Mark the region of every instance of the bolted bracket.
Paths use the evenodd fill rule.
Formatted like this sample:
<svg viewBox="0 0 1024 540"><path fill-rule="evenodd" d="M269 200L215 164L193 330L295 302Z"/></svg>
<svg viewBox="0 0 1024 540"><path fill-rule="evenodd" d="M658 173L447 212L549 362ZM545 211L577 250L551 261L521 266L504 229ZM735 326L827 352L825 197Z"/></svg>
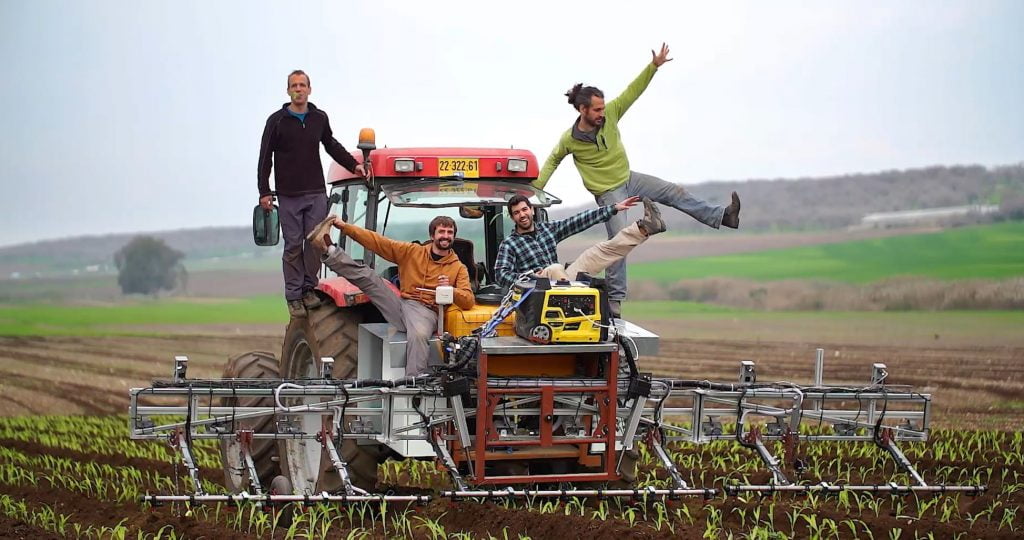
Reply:
<svg viewBox="0 0 1024 540"><path fill-rule="evenodd" d="M184 381L186 377L188 360L188 356L174 356L175 363L173 377L174 381L179 382Z"/></svg>
<svg viewBox="0 0 1024 540"><path fill-rule="evenodd" d="M872 369L871 382L872 386L880 386L884 385L884 381L888 375L887 366L883 363L873 363Z"/></svg>
<svg viewBox="0 0 1024 540"><path fill-rule="evenodd" d="M739 381L742 384L754 384L756 381L756 370L754 362L750 360L744 360L740 362Z"/></svg>
<svg viewBox="0 0 1024 540"><path fill-rule="evenodd" d="M330 357L321 357L320 361L321 363L321 379L331 379L333 370L334 358Z"/></svg>

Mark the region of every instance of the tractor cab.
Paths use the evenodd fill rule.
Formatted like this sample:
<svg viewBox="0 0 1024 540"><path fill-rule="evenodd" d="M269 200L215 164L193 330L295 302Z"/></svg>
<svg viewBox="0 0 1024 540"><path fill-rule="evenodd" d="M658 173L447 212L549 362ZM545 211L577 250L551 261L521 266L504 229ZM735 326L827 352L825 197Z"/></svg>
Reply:
<svg viewBox="0 0 1024 540"><path fill-rule="evenodd" d="M467 335L491 318L506 293L496 282L494 267L500 242L515 228L506 210L507 201L517 195L527 196L537 211L539 219L544 219L545 209L561 202L558 198L531 185L539 170L535 155L527 150L466 148L383 148L352 155L372 172L369 179L362 178L333 163L329 172L331 211L345 221L382 234L394 240L423 243L429 241L427 225L437 215L451 216L458 227L453 249L467 269L478 305L467 311L448 305L442 330L456 337ZM325 267L318 289L333 300L332 315L357 321L358 329L349 337L367 352L358 354L357 375L361 378L399 379L405 374L405 335L388 325L366 296L344 278L333 274ZM343 235L335 228L332 240L354 259L371 267L398 290L398 274L396 266ZM514 336L513 315L498 327L498 335ZM441 364L440 346L432 347L431 365Z"/></svg>
<svg viewBox="0 0 1024 540"><path fill-rule="evenodd" d="M467 268L478 303L493 304L500 299L502 292L496 283L493 271L499 244L514 229L506 210L507 201L517 194L528 197L542 220L545 208L562 202L556 197L529 184L537 175L537 162L532 152L512 149L428 148L386 149L374 150L365 161L357 154L357 160L368 164L373 176L368 182L333 163L330 172L332 212L347 222L378 232L394 240L422 243L428 241L427 222L439 215L453 217L458 229L453 249ZM394 264L364 249L361 245L344 238L335 230L333 240L353 257L376 269L386 279L394 279L397 273ZM321 290L333 297L340 307L351 303L344 295L350 290L342 278L329 276L321 282ZM361 297L356 303L369 301Z"/></svg>
<svg viewBox="0 0 1024 540"><path fill-rule="evenodd" d="M501 292L493 273L498 246L514 227L505 210L508 199L516 195L526 196L536 208L545 208L560 201L551 195L526 183L497 180L454 179L377 180L374 187L362 181L352 181L336 184L332 190L334 204L331 210L347 222L378 232L394 240L423 243L429 241L427 225L434 217L441 215L452 217L456 221L457 235L452 247L467 269L478 303L493 304ZM394 264L365 249L361 245L341 236L339 231L334 230L334 241L354 258L374 268L386 279L393 279L398 275ZM376 213L368 210L368 200L376 203ZM327 285L340 278L327 277Z"/></svg>

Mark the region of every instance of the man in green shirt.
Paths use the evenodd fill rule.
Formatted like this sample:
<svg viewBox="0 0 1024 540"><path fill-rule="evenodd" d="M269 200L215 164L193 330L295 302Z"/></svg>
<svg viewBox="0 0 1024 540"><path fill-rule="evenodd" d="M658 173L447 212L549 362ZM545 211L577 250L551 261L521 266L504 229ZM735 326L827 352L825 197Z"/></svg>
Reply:
<svg viewBox="0 0 1024 540"><path fill-rule="evenodd" d="M579 112L579 117L561 137L542 167L534 186L543 189L551 175L565 156L571 154L585 186L594 196L599 206L613 205L633 196L640 196L676 208L708 226L738 228L740 204L737 194L732 192L730 206L713 205L695 197L680 185L631 170L618 126L619 120L647 87L659 67L671 60L668 47L663 44L659 53L652 52L652 60L632 83L617 97L606 104L603 93L598 88L577 84L567 94L570 104ZM625 260L621 260L605 270L613 313L618 313L620 302L626 297L626 281ZM606 222L608 237L612 237L629 224L626 212L614 216Z"/></svg>

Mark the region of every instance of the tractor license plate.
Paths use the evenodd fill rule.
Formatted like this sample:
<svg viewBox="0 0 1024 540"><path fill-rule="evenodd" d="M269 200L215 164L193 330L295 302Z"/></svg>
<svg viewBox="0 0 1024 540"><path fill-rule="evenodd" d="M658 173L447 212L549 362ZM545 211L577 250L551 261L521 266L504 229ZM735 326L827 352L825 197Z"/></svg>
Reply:
<svg viewBox="0 0 1024 540"><path fill-rule="evenodd" d="M479 178L479 160L476 158L438 158L438 176L443 177L452 176L456 176L464 178Z"/></svg>

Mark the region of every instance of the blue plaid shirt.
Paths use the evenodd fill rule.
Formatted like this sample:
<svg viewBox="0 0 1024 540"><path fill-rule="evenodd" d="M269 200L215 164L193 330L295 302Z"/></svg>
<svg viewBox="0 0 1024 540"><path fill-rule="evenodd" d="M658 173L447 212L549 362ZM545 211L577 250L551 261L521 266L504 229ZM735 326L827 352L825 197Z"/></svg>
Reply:
<svg viewBox="0 0 1024 540"><path fill-rule="evenodd" d="M541 223L535 222L533 232L522 234L515 232L503 240L498 249L495 266L495 275L498 283L503 287L509 287L518 275L525 272L544 268L557 262L557 243L598 223L605 222L616 213L614 206L610 205L586 211L562 220Z"/></svg>

